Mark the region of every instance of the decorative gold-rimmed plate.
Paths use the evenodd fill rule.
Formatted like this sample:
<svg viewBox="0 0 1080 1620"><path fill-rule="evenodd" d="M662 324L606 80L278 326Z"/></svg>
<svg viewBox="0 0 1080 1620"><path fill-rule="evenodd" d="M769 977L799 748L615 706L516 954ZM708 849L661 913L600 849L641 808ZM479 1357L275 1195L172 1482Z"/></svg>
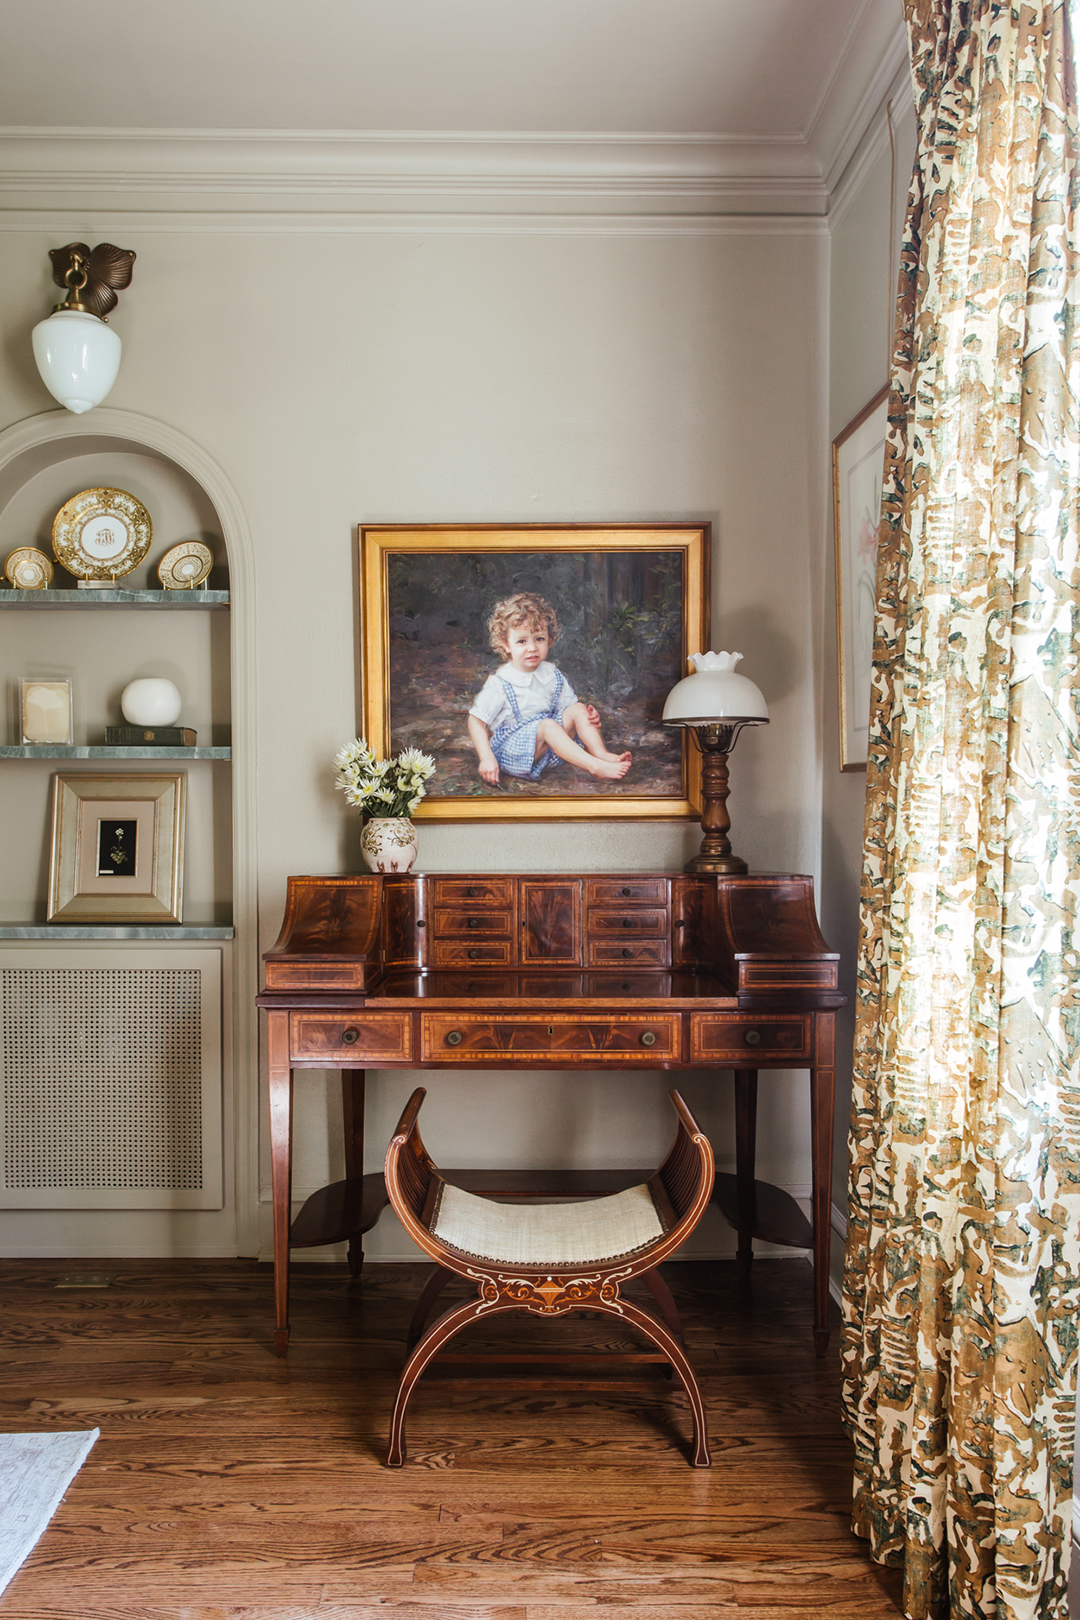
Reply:
<svg viewBox="0 0 1080 1620"><path fill-rule="evenodd" d="M210 573L214 562L213 554L206 545L198 541L188 541L171 548L160 561L157 572L163 588L167 590L190 589L200 586Z"/></svg>
<svg viewBox="0 0 1080 1620"><path fill-rule="evenodd" d="M54 521L52 539L54 554L69 572L82 579L110 579L128 574L142 561L150 547L152 536L152 522L144 506L128 492L107 488L94 488L80 492L61 508Z"/></svg>
<svg viewBox="0 0 1080 1620"><path fill-rule="evenodd" d="M5 568L6 577L15 588L34 590L47 588L53 576L53 565L44 553L34 547L22 547L13 551L6 559Z"/></svg>

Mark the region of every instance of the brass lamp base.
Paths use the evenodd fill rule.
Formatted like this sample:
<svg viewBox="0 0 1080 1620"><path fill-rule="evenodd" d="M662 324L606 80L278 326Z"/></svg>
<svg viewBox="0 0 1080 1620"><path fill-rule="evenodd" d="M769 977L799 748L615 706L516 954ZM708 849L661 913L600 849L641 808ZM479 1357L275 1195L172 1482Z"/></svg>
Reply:
<svg viewBox="0 0 1080 1620"><path fill-rule="evenodd" d="M713 855L703 850L685 864L683 870L688 873L714 875L742 875L748 872L747 862L734 854L722 855Z"/></svg>

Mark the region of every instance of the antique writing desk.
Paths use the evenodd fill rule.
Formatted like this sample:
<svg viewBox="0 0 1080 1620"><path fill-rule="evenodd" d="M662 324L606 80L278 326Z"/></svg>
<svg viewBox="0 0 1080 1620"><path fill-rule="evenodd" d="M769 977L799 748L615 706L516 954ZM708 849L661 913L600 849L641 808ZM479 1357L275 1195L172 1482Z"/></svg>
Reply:
<svg viewBox="0 0 1080 1620"><path fill-rule="evenodd" d="M802 875L692 876L681 874L484 874L290 877L282 933L265 958L265 990L257 999L268 1015L270 1125L273 1174L276 1352L288 1347L288 1249L347 1240L354 1275L363 1263L360 1240L387 1204L382 1174L363 1175L363 1071L370 1068L734 1070L736 1104L736 1175L717 1174L714 1198L738 1232L738 1261L749 1267L753 1238L814 1249L815 1346L826 1349L835 1032L838 962L818 930L811 878ZM809 1068L813 1175L811 1225L789 1194L754 1179L758 1072ZM290 1226L292 1076L298 1068L343 1069L347 1179L313 1194ZM608 1193L640 1182L648 1170L447 1172L447 1177L472 1190L502 1196Z"/></svg>

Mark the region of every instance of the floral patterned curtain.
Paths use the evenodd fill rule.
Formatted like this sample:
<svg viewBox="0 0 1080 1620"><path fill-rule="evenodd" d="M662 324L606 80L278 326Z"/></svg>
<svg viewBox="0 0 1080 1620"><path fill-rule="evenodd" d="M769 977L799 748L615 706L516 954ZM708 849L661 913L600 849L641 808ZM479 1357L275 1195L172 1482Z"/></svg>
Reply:
<svg viewBox="0 0 1080 1620"><path fill-rule="evenodd" d="M1080 1285L1080 724L1078 500L1080 493L1080 373L1077 138L1069 20L1064 0L905 0L920 137L903 250L880 553L862 899L844 1328L845 1418L856 1447L854 1524L880 1562L902 1566L908 1616L1065 1616Z"/></svg>

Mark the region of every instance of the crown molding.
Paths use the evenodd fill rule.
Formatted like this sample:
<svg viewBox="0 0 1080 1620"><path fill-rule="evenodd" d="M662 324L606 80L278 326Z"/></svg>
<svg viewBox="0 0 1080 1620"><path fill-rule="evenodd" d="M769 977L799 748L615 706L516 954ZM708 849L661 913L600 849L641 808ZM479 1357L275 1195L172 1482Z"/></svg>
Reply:
<svg viewBox="0 0 1080 1620"><path fill-rule="evenodd" d="M708 135L432 133L221 130L26 129L0 127L0 210L121 211L130 215L179 209L211 214L429 213L610 214L821 216L828 198L817 158L798 136L759 139Z"/></svg>

